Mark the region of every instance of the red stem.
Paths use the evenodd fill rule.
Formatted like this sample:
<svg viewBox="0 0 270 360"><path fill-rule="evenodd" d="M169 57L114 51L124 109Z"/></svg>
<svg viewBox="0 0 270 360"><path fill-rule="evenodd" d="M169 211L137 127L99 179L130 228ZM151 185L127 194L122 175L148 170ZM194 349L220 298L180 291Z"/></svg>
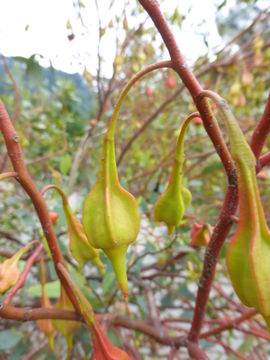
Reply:
<svg viewBox="0 0 270 360"><path fill-rule="evenodd" d="M231 178L231 172L234 168L233 162L231 161L231 157L226 145L214 119L206 100L202 101L198 101L198 96L203 89L200 85L196 77L186 63L178 47L175 39L167 23L160 10L156 0L139 0L141 4L148 13L160 34L169 52L173 65L173 67L189 91L200 113L204 123L205 128L219 155L226 171L229 179Z"/></svg>
<svg viewBox="0 0 270 360"><path fill-rule="evenodd" d="M174 69L178 74L189 91L200 113L204 123L205 128L220 157L228 177L229 185L221 211L210 242L207 248L204 260L204 266L199 285L192 324L188 338L192 342L197 342L198 340L206 310L209 295L214 277L217 260L222 246L229 232L232 222L231 218L236 212L238 200L237 187L237 180L234 166L229 152L224 142L218 126L215 126L215 120L208 106L207 101L201 100L199 95L202 89L197 79L187 65L167 24L160 10L156 0L139 0L141 4L151 17L163 40L170 54ZM253 145L260 141L263 145L266 135L269 131L269 123L267 126L267 120L269 111L266 109L263 117L257 127L260 131L254 136ZM261 147L257 151L259 156ZM191 352L190 347L189 351L191 356ZM264 124L260 125L261 121Z"/></svg>
<svg viewBox="0 0 270 360"><path fill-rule="evenodd" d="M0 316L5 319L15 320L20 321L33 321L43 319L58 319L78 321L83 321L80 315L74 311L50 308L21 308L8 305L1 304L0 309Z"/></svg>
<svg viewBox="0 0 270 360"><path fill-rule="evenodd" d="M220 340L218 339L216 339L213 341L221 345L227 353L232 353L236 357L242 360L248 360L248 358L244 356L235 350L231 348L231 347Z"/></svg>
<svg viewBox="0 0 270 360"><path fill-rule="evenodd" d="M238 330L242 332L242 333L251 334L257 338L261 338L268 341L269 343L270 339L269 335L267 331L265 331L258 329L251 328L249 329L245 329L242 327L238 326L237 329Z"/></svg>
<svg viewBox="0 0 270 360"><path fill-rule="evenodd" d="M257 310L256 309L252 309L248 311L247 311L242 315L237 318L234 318L228 321L224 324L212 330L205 332L200 335L200 339L209 337L220 333L226 330L232 329L233 328L237 325L246 320L252 317L256 314L257 314Z"/></svg>
<svg viewBox="0 0 270 360"><path fill-rule="evenodd" d="M266 138L270 131L270 92L268 98L265 108L264 112L260 120L257 124L254 130L251 140L250 144L257 159L258 159L259 156L263 148Z"/></svg>
<svg viewBox="0 0 270 360"><path fill-rule="evenodd" d="M258 161L258 165L256 171L257 169L257 173L266 165L270 162L270 152L267 152L267 153L260 157Z"/></svg>
<svg viewBox="0 0 270 360"><path fill-rule="evenodd" d="M139 0L152 19L164 41L170 54L174 69L178 74L189 91L194 100L203 120L205 128L220 157L228 177L229 185L221 212L205 254L203 271L200 280L193 320L188 338L192 343L198 341L199 336L206 310L209 294L214 277L217 260L223 244L229 232L232 223L231 216L235 214L238 200L237 191L237 180L233 163L229 152L214 118L206 100L200 100L199 94L203 90L196 78L185 62L183 57L171 32L155 0ZM192 347L190 347L189 351L191 356Z"/></svg>
<svg viewBox="0 0 270 360"><path fill-rule="evenodd" d="M66 281L57 267L58 262L65 266L65 262L60 250L53 227L47 206L45 201L39 192L28 171L25 165L22 152L20 145L18 136L2 101L0 99L0 129L3 135L11 162L15 171L18 175L16 178L30 198L34 206L39 219L50 249L57 274L76 310L79 310L76 300Z"/></svg>
<svg viewBox="0 0 270 360"><path fill-rule="evenodd" d="M197 343L189 341L187 346L190 356L193 358L201 360L208 360L208 358L204 352L199 348Z"/></svg>

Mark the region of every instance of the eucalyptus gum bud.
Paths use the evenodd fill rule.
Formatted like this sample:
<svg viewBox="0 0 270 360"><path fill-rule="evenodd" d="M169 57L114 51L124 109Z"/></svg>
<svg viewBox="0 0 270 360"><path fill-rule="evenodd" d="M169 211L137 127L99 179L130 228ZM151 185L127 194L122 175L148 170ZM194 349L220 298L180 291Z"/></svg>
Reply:
<svg viewBox="0 0 270 360"><path fill-rule="evenodd" d="M249 307L254 307L265 319L270 333L270 244L270 233L266 221L259 193L255 170L256 159L243 134L236 120L230 110L226 102L216 94L210 91L204 91L199 95L210 97L216 104L222 116L228 130L232 157L235 162L238 183L239 205L239 218L236 231L232 238L227 250L226 259L230 277L235 291L243 304Z"/></svg>
<svg viewBox="0 0 270 360"><path fill-rule="evenodd" d="M68 226L68 230L70 239L69 246L71 253L75 260L81 265L85 264L89 259L93 264L97 265L100 269L104 269L105 265L100 261L99 252L95 248L90 245L84 232L82 224L79 222L73 214L71 209L67 203L62 205L63 206Z"/></svg>
<svg viewBox="0 0 270 360"><path fill-rule="evenodd" d="M135 241L139 231L139 225L140 221L138 205L134 197L120 185L118 177L115 156L115 146L114 142L116 125L121 106L125 98L129 91L136 82L145 75L154 70L172 66L171 61L162 61L162 62L150 65L136 74L126 85L122 91L117 101L104 142L103 151L98 178L93 188L90 192L85 200L83 217L83 226L90 244L97 248L101 248L110 259L120 287L125 297L128 293L128 286L126 270L126 263L125 259L128 246Z"/></svg>
<svg viewBox="0 0 270 360"><path fill-rule="evenodd" d="M65 337L69 353L70 352L72 351L72 342L73 334L74 330L79 329L81 325L79 321L73 321L57 320L53 320L53 325L55 329L59 331L61 335ZM61 284L60 293L60 298L54 306L55 309L68 310L74 311L74 308L71 302L66 294L64 289L62 285Z"/></svg>
<svg viewBox="0 0 270 360"><path fill-rule="evenodd" d="M174 228L180 225L184 214L186 210L190 204L192 196L189 190L183 186L183 173L184 151L184 136L188 125L190 121L194 118L200 115L197 113L192 113L189 117L185 119L181 127L178 139L175 153L173 166L169 182L167 188L163 194L158 199L154 206L154 214L156 221L165 222L168 228L168 235L172 234Z"/></svg>
<svg viewBox="0 0 270 360"><path fill-rule="evenodd" d="M36 321L38 327L45 335L47 337L50 349L52 352L54 349L54 330L51 319L41 319ZM47 309L52 308L51 304L46 291L45 286L46 285L42 285L42 308L46 308Z"/></svg>
<svg viewBox="0 0 270 360"><path fill-rule="evenodd" d="M48 340L49 346L52 352L54 349L54 330L51 319L41 319L36 322L39 329L44 333ZM45 285L46 285L45 267L44 263L43 254L41 254L40 261L40 280L42 292L42 308L46 308L47 309L52 307L49 299L47 293Z"/></svg>
<svg viewBox="0 0 270 360"><path fill-rule="evenodd" d="M43 194L49 189L55 189L60 195L62 199L63 209L65 214L66 222L68 226L69 240L70 238L69 245L70 251L73 257L80 265L84 265L89 260L94 264L104 270L105 266L101 261L99 257L99 253L97 249L90 245L84 232L82 224L77 220L70 207L68 203L67 197L61 189L55 185L48 185L43 189L41 193Z"/></svg>
<svg viewBox="0 0 270 360"><path fill-rule="evenodd" d="M10 258L6 260L1 264L0 265L0 294L3 294L16 284L19 279L20 273L19 269L18 268L18 262L23 254L29 250L29 248L37 241L32 241L21 249L15 254Z"/></svg>
<svg viewBox="0 0 270 360"><path fill-rule="evenodd" d="M111 344L106 334L101 327L94 313L91 305L86 298L78 286L71 277L64 265L58 262L57 266L62 275L65 279L76 301L76 310L80 313L84 320L90 332L92 340L94 353L94 358L97 360L131 360L129 356L122 350Z"/></svg>
<svg viewBox="0 0 270 360"><path fill-rule="evenodd" d="M134 197L121 186L118 177L115 159L114 140L106 138L104 142L103 151L103 155L100 166L100 169L97 181L93 188L87 196L85 201L83 215L83 226L89 242L93 247L102 249L110 259L120 287L125 297L128 293L128 286L126 270L126 253L129 245L135 242L139 229L140 219L138 206Z"/></svg>
<svg viewBox="0 0 270 360"><path fill-rule="evenodd" d="M154 206L154 213L156 221L165 222L168 228L168 235L172 234L174 228L180 225L184 214L191 201L191 193L182 184L182 165L177 161L175 161L173 167L171 175L168 186L164 193L159 198Z"/></svg>
<svg viewBox="0 0 270 360"><path fill-rule="evenodd" d="M195 222L192 224L191 233L191 241L190 246L195 248L205 246L207 246L209 242L213 231L213 227L211 225L207 224L200 224Z"/></svg>

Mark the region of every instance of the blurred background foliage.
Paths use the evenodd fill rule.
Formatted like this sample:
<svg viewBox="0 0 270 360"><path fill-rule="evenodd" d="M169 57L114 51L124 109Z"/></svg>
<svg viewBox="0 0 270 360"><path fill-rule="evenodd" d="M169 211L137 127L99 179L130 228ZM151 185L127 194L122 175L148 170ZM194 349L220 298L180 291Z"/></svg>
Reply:
<svg viewBox="0 0 270 360"><path fill-rule="evenodd" d="M160 70L149 75L134 86L125 100L118 123L116 142L120 181L138 200L143 221L139 238L128 254L130 282L130 307L133 315L145 319L149 317L149 308L141 282L150 287L163 318L173 317L191 319L199 276L202 269L203 248L195 251L190 246L190 230L193 222L215 224L222 204L227 185L226 176L219 159L201 123L193 122L188 129L185 141L185 185L191 191L193 199L182 224L171 240L166 234L166 228L161 224L154 224L152 208L158 196L165 188L170 174L173 154L181 121L196 109L189 94L172 70ZM130 0L121 13L105 23L100 19L99 39L101 44L112 29L119 32L116 55L112 63L113 73L110 79L102 74L102 65L105 60L98 52L99 67L93 75L85 68L83 75L64 73L51 67L43 68L39 65L40 55L34 55L28 59L20 57L8 58L0 65L0 96L12 116L15 108L14 84L3 63L8 67L16 84L15 89L19 96L19 107L16 126L27 165L39 189L50 183L57 184L69 195L70 204L80 220L84 198L94 183L98 172L102 141L117 98L124 85L136 72L145 66L168 56L155 28L146 21L147 17L138 3ZM216 21L221 43L218 49L210 48L191 65L204 88L216 91L228 101L248 140L263 111L269 91L270 59L269 11L261 11L260 1L236 1L233 6L225 1L216 1ZM97 312L114 312L125 315L125 308L110 265L102 254L102 259L107 265L107 272L103 275L89 263L81 271L69 254L67 230L60 199L53 191L45 195L49 209L61 215L55 229L61 248L69 263L72 274L81 286ZM4 253L12 253L29 240L42 238L40 226L31 203L22 189L11 180L0 182L0 244L4 260ZM0 359L18 359L38 346L43 337L34 323L16 324L0 320ZM227 301L216 288L220 285L224 287L230 297L236 299L227 277L225 265L225 243L207 311L207 318L213 319L228 315L236 316L238 309L227 307ZM256 348L265 360L270 352L268 343L250 334L244 334L233 330L220 336L227 343L249 358ZM127 334L143 359L166 359L168 349L153 342L139 332L131 331ZM13 303L23 306L40 306L41 288L39 282L38 268L34 267L24 286ZM72 358L77 359L88 358L91 348L90 338L85 328L76 329ZM267 167L259 175L260 189L266 215L270 214L269 171ZM59 296L59 284L51 260L47 259L48 294L53 303ZM36 353L34 359L57 359L67 353L61 337L57 335L54 356L46 346ZM232 359L220 345L204 340L201 344L212 359ZM165 14L173 29L182 29L189 14L183 15L180 7ZM162 276L146 277L162 269L167 260L180 252L184 254L179 261L166 267L166 273L179 273L179 277ZM10 168L2 137L0 137L0 162L1 172ZM108 334L116 345L122 339L119 328L111 328ZM73 7L83 18L85 6L80 2ZM189 327L181 322L183 330L169 329L169 333L179 335ZM67 19L70 41L75 41L76 35ZM268 138L263 153L269 150L270 142ZM206 47L208 34L202 33ZM113 13L113 6L107 10Z"/></svg>

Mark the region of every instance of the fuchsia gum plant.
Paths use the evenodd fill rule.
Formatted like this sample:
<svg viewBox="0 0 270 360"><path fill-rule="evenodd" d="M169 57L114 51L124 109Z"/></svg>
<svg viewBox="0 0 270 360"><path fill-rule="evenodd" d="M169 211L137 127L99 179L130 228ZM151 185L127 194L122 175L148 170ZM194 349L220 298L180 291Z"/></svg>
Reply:
<svg viewBox="0 0 270 360"><path fill-rule="evenodd" d="M66 219L70 241L70 252L81 267L89 260L104 271L104 266L99 257L101 250L108 256L124 297L128 298L128 279L126 267L126 254L129 246L135 242L139 231L140 219L139 209L135 197L122 187L119 180L115 157L115 131L122 103L132 86L144 76L152 71L164 68L170 68L174 70L190 94L199 113L193 113L183 121L177 145L169 184L154 206L155 220L167 223L169 235L173 233L175 227L179 227L183 216L191 201L191 194L183 185L184 137L189 121L199 116L227 174L228 185L222 208L214 229L207 228L207 239L192 245L206 245L203 267L198 286L191 325L187 333L182 337L170 335L160 319L153 325L150 318L145 320L120 317L115 314L108 314L109 324L136 330L150 336L159 343L170 347L171 360L179 347L186 347L190 357L197 359L207 359L207 355L199 346L199 339L209 337L249 318L258 312L263 316L270 332L270 236L260 198L256 176L256 164L258 170L270 161L268 153L258 161L265 141L270 129L270 102L269 97L264 112L253 133L251 145L249 145L228 105L218 94L203 89L194 74L186 64L173 35L155 0L140 0L140 3L153 21L169 52L170 60L157 63L146 67L129 80L120 95L114 110L104 141L99 173L96 183L85 199L84 204L82 224L77 220L70 207L66 196L60 188L54 185L47 185L40 193L26 168L17 134L2 101L0 103L0 127L6 146L9 158L13 167L13 172L0 173L0 180L15 179L28 195L34 206L48 244L55 269L61 283L61 295L54 308L46 309L47 301L43 301L43 307L34 309L20 308L9 305L11 299L24 283L27 273L42 250L42 246L34 253L25 273L20 276L17 266L18 258L31 247L31 242L11 258L0 265L0 292L5 293L12 287L12 296L7 294L0 312L2 318L18 320L39 320L42 329L46 320L53 319L48 335L52 345L54 326L67 338L69 351L72 351L72 332L77 327L75 321L80 321L86 324L92 338L94 358L98 360L124 360L139 357L126 346L124 350L112 345L100 323L104 319L102 314L97 315L84 294L71 276L58 244L49 210L43 196L48 189L53 188L60 194ZM240 317L207 333L201 331L205 316L209 294L212 287L217 263L221 249L232 226L238 206L239 196L239 217L236 230L228 247L226 261L233 288L243 304L252 308L244 311ZM226 145L217 121L206 98L210 98L215 103L223 121L227 127L230 149ZM150 288L138 282L148 296L151 291ZM65 320L73 320L68 329L63 325ZM43 294L45 294L45 281L43 277ZM153 305L151 311L158 313Z"/></svg>

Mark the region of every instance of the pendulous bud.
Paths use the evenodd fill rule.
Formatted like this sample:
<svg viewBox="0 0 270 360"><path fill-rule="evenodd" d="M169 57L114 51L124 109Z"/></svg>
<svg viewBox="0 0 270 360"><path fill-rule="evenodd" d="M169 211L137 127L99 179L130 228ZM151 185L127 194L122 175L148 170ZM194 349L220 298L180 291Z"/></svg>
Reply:
<svg viewBox="0 0 270 360"><path fill-rule="evenodd" d="M190 204L192 197L190 191L183 186L183 174L184 152L184 136L189 123L194 118L200 115L197 113L192 113L189 117L185 119L181 127L178 139L175 153L173 166L169 182L167 188L163 194L158 199L154 206L154 214L156 221L165 222L168 228L168 235L172 234L174 228L180 225L184 214L186 210Z"/></svg>
<svg viewBox="0 0 270 360"><path fill-rule="evenodd" d="M228 247L226 257L227 265L234 290L244 305L256 308L259 313L264 317L268 326L268 330L270 333L270 261L270 232L267 225L259 193L255 170L256 159L241 130L237 122L224 99L210 91L204 91L199 95L210 97L216 104L221 114L227 128L229 137L231 153L233 159L235 163L238 184L239 206L239 219L237 223L237 228Z"/></svg>
<svg viewBox="0 0 270 360"><path fill-rule="evenodd" d="M192 224L191 233L191 241L190 246L196 248L194 247L198 247L207 246L209 242L213 231L213 227L211 225L207 224L200 224L195 222Z"/></svg>
<svg viewBox="0 0 270 360"><path fill-rule="evenodd" d="M101 261L99 257L99 253L97 249L90 245L84 232L82 224L77 220L70 207L67 199L65 194L60 188L55 185L48 185L43 189L41 193L43 194L49 189L55 189L60 195L62 199L63 208L65 215L66 220L68 227L68 231L70 240L69 245L70 251L73 257L80 265L84 265L89 260L94 264L104 270L105 266Z"/></svg>
<svg viewBox="0 0 270 360"><path fill-rule="evenodd" d="M20 272L18 268L18 262L23 254L29 250L29 248L37 241L32 241L21 249L15 254L10 258L6 260L1 264L0 265L0 294L3 294L16 284L19 278L20 274Z"/></svg>
<svg viewBox="0 0 270 360"><path fill-rule="evenodd" d="M55 212L49 212L50 217L52 222L54 225L57 224L59 216L59 214Z"/></svg>
<svg viewBox="0 0 270 360"><path fill-rule="evenodd" d="M36 321L38 327L45 335L47 337L50 349L53 353L54 347L54 330L51 319L41 319ZM45 269L43 257L41 254L40 265L40 279L42 291L42 308L52 308L51 304L46 291L45 284L46 286Z"/></svg>
<svg viewBox="0 0 270 360"><path fill-rule="evenodd" d="M100 360L131 360L127 353L113 345L111 343L106 334L101 327L94 313L91 305L86 298L78 286L71 277L64 265L59 262L57 266L60 272L67 282L75 298L77 304L76 308L80 313L84 320L88 328L91 335L93 345L94 353L94 358Z"/></svg>
<svg viewBox="0 0 270 360"><path fill-rule="evenodd" d="M72 344L73 332L81 326L80 322L76 321L54 320L52 322L55 329L57 330L65 337L69 353L72 349ZM55 309L67 310L71 310L74 311L74 308L65 291L62 285L61 284L60 293L60 298L59 300L54 306Z"/></svg>
<svg viewBox="0 0 270 360"><path fill-rule="evenodd" d="M126 84L119 97L115 106L114 110L104 142L103 151L99 173L97 181L85 200L83 218L83 226L89 242L92 246L102 249L110 259L120 287L124 296L128 296L128 286L126 270L126 253L129 245L135 241L139 231L140 218L138 206L134 197L120 185L117 170L115 156L115 133L116 125L121 106L126 96L133 85L142 77L152 71L164 67L171 67L171 61L165 61L148 66L139 72Z"/></svg>
<svg viewBox="0 0 270 360"><path fill-rule="evenodd" d="M126 253L129 245L135 242L139 229L140 219L138 206L134 197L120 185L117 172L115 157L114 140L106 138L104 142L103 153L103 157L101 161L100 169L98 178L93 188L87 196L85 201L83 215L83 226L89 242L93 247L102 249L109 258L111 262L120 287L125 297L128 293L128 286L126 270Z"/></svg>

